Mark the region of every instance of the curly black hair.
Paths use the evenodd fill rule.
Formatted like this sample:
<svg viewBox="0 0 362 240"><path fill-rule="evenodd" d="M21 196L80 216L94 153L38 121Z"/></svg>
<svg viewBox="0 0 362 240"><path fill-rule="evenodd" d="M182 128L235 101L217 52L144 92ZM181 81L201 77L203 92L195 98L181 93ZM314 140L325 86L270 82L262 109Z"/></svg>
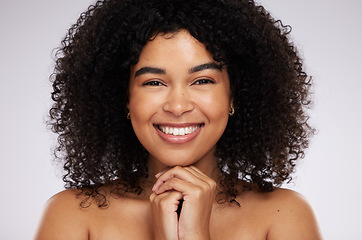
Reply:
<svg viewBox="0 0 362 240"><path fill-rule="evenodd" d="M215 60L227 66L235 113L230 119L223 135L217 144L218 167L224 175L219 182L224 186L223 193L228 196L236 196L238 192L236 185L240 179L251 184L255 184L263 191L272 191L275 186L279 186L284 182L290 180L298 158L304 157L304 151L314 130L308 123L308 117L305 110L310 104L309 94L312 80L304 71L301 58L288 36L291 27L283 25L279 20L274 20L265 9L251 0L106 0L97 2L88 9L69 30L56 54L56 67L50 79L53 84L52 98L55 102L50 111L50 123L52 130L59 135L55 155L64 162L65 174L63 178L66 188L90 189L89 196L103 195L97 190L104 184L121 181L127 184L128 188L139 189L138 180L147 177L147 152L140 143L134 133L130 122L127 118L128 87L131 65L136 64L143 46L153 37L160 33L172 33L185 29L211 52Z"/></svg>

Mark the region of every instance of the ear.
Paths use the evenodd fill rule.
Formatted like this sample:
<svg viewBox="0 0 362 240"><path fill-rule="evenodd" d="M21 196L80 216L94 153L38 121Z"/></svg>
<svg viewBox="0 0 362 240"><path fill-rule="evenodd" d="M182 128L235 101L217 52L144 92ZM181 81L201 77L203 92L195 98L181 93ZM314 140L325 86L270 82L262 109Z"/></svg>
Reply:
<svg viewBox="0 0 362 240"><path fill-rule="evenodd" d="M233 97L231 95L229 103L230 108L231 107L235 106L234 105L233 101Z"/></svg>
<svg viewBox="0 0 362 240"><path fill-rule="evenodd" d="M127 114L127 118L129 118L130 114L129 106L129 102L127 102L126 105L126 110L125 108L126 113L124 114Z"/></svg>
<svg viewBox="0 0 362 240"><path fill-rule="evenodd" d="M235 112L235 110L233 102L233 98L230 99L229 108L229 116L233 116Z"/></svg>

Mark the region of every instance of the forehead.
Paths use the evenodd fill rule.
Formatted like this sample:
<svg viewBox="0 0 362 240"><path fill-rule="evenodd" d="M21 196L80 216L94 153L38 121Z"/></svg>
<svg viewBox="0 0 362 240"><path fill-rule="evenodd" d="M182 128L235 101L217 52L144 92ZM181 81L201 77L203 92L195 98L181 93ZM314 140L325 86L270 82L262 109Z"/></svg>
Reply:
<svg viewBox="0 0 362 240"><path fill-rule="evenodd" d="M182 30L175 33L166 33L168 34L161 33L149 40L142 50L140 56L139 61L142 63L157 62L163 62L168 63L176 59L181 59L185 62L191 63L195 61L206 61L208 62L213 61L213 57L211 53L207 50L204 44L200 42L191 35L186 30Z"/></svg>

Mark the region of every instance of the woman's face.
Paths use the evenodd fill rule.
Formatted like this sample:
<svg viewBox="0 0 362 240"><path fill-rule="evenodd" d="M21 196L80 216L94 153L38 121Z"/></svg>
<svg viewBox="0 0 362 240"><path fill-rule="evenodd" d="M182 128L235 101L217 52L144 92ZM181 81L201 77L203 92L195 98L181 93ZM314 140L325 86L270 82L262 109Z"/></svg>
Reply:
<svg viewBox="0 0 362 240"><path fill-rule="evenodd" d="M131 74L129 88L129 102L128 106L131 116L132 125L136 135L141 143L148 151L150 155L150 160L156 162L164 167L180 165L185 166L214 158L214 153L217 142L223 133L227 124L230 104L230 91L228 75L225 67L221 69L210 53L206 49L203 44L199 42L186 31L183 30L175 34L159 34L154 40L147 42L140 55L139 62L131 68Z"/></svg>

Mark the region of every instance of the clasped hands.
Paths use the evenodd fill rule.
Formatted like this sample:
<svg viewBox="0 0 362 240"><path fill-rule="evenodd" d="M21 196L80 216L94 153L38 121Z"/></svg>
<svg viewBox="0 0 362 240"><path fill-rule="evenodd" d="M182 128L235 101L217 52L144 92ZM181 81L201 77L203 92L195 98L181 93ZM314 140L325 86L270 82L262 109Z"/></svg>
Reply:
<svg viewBox="0 0 362 240"><path fill-rule="evenodd" d="M209 225L212 206L215 200L216 188L216 182L194 166L181 167L177 166L172 168L166 169L156 175L157 179L152 189L153 193L150 196L154 235L154 239L159 240L175 240L210 239L209 229ZM181 199L184 200L179 218L176 212Z"/></svg>

